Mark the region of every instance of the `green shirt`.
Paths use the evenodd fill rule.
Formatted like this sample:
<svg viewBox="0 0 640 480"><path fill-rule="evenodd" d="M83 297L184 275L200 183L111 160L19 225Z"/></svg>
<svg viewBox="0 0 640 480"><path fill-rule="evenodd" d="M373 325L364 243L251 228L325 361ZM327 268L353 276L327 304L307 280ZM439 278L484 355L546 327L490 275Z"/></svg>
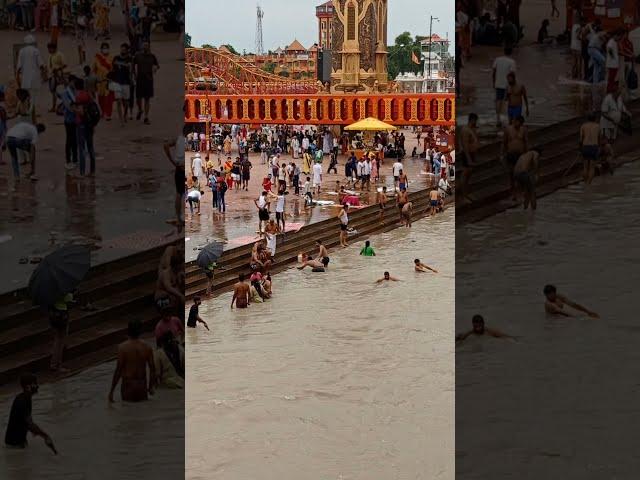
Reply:
<svg viewBox="0 0 640 480"><path fill-rule="evenodd" d="M361 250L360 255L367 256L375 256L375 253L372 247L368 246L370 247L365 247Z"/></svg>
<svg viewBox="0 0 640 480"><path fill-rule="evenodd" d="M73 294L69 293L60 298L53 306L54 306L54 308L60 311L67 311L68 309L68 303L71 303L73 300Z"/></svg>

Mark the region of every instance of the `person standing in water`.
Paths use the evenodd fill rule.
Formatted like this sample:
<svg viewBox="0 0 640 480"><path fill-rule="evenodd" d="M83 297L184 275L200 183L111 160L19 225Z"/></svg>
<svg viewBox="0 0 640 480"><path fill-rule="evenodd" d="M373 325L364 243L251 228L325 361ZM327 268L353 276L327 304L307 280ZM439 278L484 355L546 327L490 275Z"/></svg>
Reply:
<svg viewBox="0 0 640 480"><path fill-rule="evenodd" d="M523 201L524 209L527 209L530 203L533 210L537 208L536 191L536 185L538 176L540 151L539 149L533 149L520 156L515 165L513 171L513 181L515 188L514 192L521 191L524 197Z"/></svg>
<svg viewBox="0 0 640 480"><path fill-rule="evenodd" d="M193 305L191 306L188 318L187 325L188 328L196 328L197 323L202 323L208 331L209 329L208 325L199 315L199 307L201 303L201 299L199 296L195 296L193 300Z"/></svg>
<svg viewBox="0 0 640 480"><path fill-rule="evenodd" d="M245 281L245 274L240 272L239 277L239 281L234 285L234 292L231 304L231 309L233 309L235 303L236 307L240 309L244 309L248 307L250 303L250 290L249 286Z"/></svg>
<svg viewBox="0 0 640 480"><path fill-rule="evenodd" d="M23 391L17 395L12 403L5 435L5 446L13 448L24 448L28 445L27 436L28 431L35 436L39 436L43 438L47 446L57 455L57 451L50 436L33 421L32 416L32 398L38 391L38 385L37 378L32 374L25 374L20 377L20 383Z"/></svg>
<svg viewBox="0 0 640 480"><path fill-rule="evenodd" d="M545 296L545 309L546 313L568 317L572 317L577 316L564 310L564 306L567 305L575 310L583 313L592 318L600 318L598 314L579 304L570 300L568 297L558 293L556 287L549 284L544 287L543 292Z"/></svg>
<svg viewBox="0 0 640 480"><path fill-rule="evenodd" d="M152 394L156 378L154 357L152 348L139 338L142 332L142 326L139 320L131 320L128 325L128 340L120 344L118 348L117 365L113 376L112 383L108 398L110 403L114 402L114 391L121 379L121 400L128 402L137 402L147 400L148 394ZM149 375L147 378L147 366L149 370Z"/></svg>
<svg viewBox="0 0 640 480"><path fill-rule="evenodd" d="M459 342L463 341L472 335L483 336L481 335L486 335L497 338L509 338L514 339L514 337L508 335L501 332L497 330L486 327L485 326L484 318L481 315L475 314L472 319L472 330L462 334L457 335L455 341Z"/></svg>
<svg viewBox="0 0 640 480"><path fill-rule="evenodd" d="M583 177L585 183L590 184L595 176L595 165L599 155L600 145L602 137L600 133L600 125L596 121L596 115L590 112L585 123L580 126L579 139L580 152L582 156L584 164Z"/></svg>
<svg viewBox="0 0 640 480"><path fill-rule="evenodd" d="M370 256L376 256L374 249L371 246L370 241L366 240L365 245L360 252L360 255L369 257Z"/></svg>

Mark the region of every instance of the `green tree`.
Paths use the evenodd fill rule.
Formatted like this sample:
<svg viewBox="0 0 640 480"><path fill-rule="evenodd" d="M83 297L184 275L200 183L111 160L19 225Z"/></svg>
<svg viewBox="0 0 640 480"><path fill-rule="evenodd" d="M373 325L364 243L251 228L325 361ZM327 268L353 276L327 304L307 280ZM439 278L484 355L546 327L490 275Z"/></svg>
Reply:
<svg viewBox="0 0 640 480"><path fill-rule="evenodd" d="M191 46L191 42L192 38L189 34L185 32L184 40L185 44L184 43L185 48L190 48Z"/></svg>
<svg viewBox="0 0 640 480"><path fill-rule="evenodd" d="M419 73L422 68L422 64L417 64L412 61L412 52L419 60L421 55L421 45L418 37L414 38L409 32L404 32L395 38L395 44L388 48L388 75L391 80L395 79L400 73L409 72Z"/></svg>
<svg viewBox="0 0 640 480"><path fill-rule="evenodd" d="M288 71L284 70L282 71L277 75L279 75L283 77L288 77L286 78L290 77L290 73Z"/></svg>
<svg viewBox="0 0 640 480"><path fill-rule="evenodd" d="M209 44L203 44L201 48L206 49L214 49L215 47Z"/></svg>
<svg viewBox="0 0 640 480"><path fill-rule="evenodd" d="M232 53L236 55L238 55L238 53L233 46L229 44L226 44L222 46L224 46Z"/></svg>

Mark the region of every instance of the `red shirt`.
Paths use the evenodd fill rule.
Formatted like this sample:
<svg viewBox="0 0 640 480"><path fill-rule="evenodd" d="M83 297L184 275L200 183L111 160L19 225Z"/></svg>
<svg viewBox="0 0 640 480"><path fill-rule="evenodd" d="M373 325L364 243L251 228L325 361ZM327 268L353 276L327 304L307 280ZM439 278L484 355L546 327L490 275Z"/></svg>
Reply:
<svg viewBox="0 0 640 480"><path fill-rule="evenodd" d="M76 110L76 125L82 124L84 115L83 111L84 111L83 107L91 102L91 96L87 91L83 90L77 90L75 97L75 101L76 107L81 107Z"/></svg>
<svg viewBox="0 0 640 480"><path fill-rule="evenodd" d="M178 317L172 316L173 317L165 318L161 319L157 324L155 330L155 335L157 342L166 332L171 331L175 338L183 337L184 332L184 328L181 321Z"/></svg>
<svg viewBox="0 0 640 480"><path fill-rule="evenodd" d="M272 183L270 179L269 178L265 178L262 183L262 185L265 191L271 191Z"/></svg>

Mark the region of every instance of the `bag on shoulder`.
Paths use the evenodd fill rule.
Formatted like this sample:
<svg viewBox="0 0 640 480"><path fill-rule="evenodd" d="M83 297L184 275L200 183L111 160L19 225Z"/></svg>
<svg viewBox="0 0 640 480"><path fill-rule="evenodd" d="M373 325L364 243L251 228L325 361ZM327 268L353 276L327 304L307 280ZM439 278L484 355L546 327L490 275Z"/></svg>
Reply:
<svg viewBox="0 0 640 480"><path fill-rule="evenodd" d="M84 107L84 118L86 123L92 127L97 126L101 118L101 112L99 107L96 102L92 100Z"/></svg>
<svg viewBox="0 0 640 480"><path fill-rule="evenodd" d="M636 90L638 87L638 76L635 70L636 69L633 69L629 71L627 78L627 87L631 90Z"/></svg>

